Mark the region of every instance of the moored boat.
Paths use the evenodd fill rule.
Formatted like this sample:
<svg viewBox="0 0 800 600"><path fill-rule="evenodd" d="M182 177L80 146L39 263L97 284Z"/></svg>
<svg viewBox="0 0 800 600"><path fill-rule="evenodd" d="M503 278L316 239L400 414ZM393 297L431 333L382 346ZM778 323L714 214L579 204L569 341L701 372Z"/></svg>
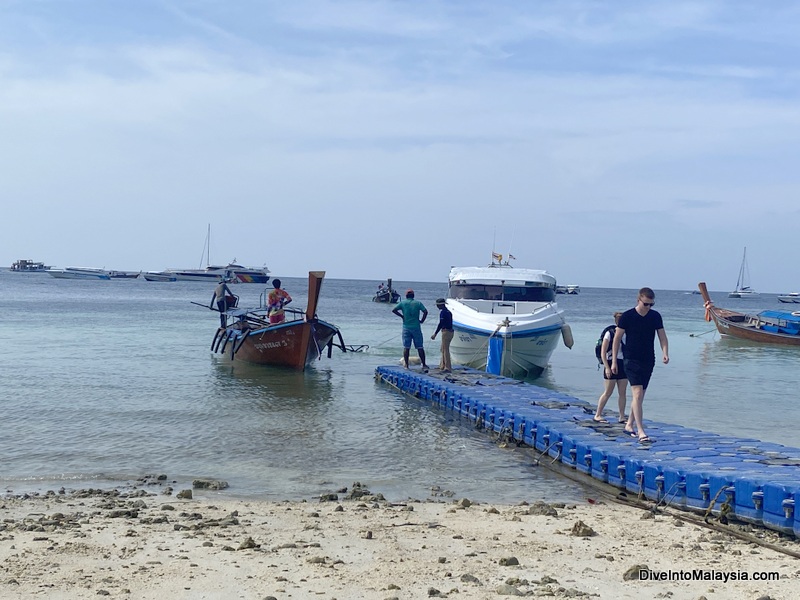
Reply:
<svg viewBox="0 0 800 600"><path fill-rule="evenodd" d="M124 271L110 270L109 273L110 278L115 279L133 279L138 278L141 273L140 271Z"/></svg>
<svg viewBox="0 0 800 600"><path fill-rule="evenodd" d="M791 312L785 311L766 310L753 314L749 314L722 308L716 307L710 297L705 283L697 284L705 304L707 321L713 321L720 334L732 337L756 342L796 346L800 346L800 311Z"/></svg>
<svg viewBox="0 0 800 600"><path fill-rule="evenodd" d="M225 266L208 266L203 269L169 269L159 272L150 272L165 276L158 281L181 281L210 282L217 283L225 278L231 283L259 283L263 284L269 281L269 270L265 267L246 267L232 262Z"/></svg>
<svg viewBox="0 0 800 600"><path fill-rule="evenodd" d="M29 273L44 273L53 267L46 265L42 262L34 261L27 259L20 259L11 264L10 271L14 272Z"/></svg>
<svg viewBox="0 0 800 600"><path fill-rule="evenodd" d="M514 268L507 262L495 262L493 254L493 262L488 267L452 267L449 276L449 293L445 304L452 313L455 334L450 347L452 358L455 362L491 373L520 379L537 377L546 368L558 342L562 338L568 347L572 347L572 335L555 300L556 290L556 278L543 270Z"/></svg>
<svg viewBox="0 0 800 600"><path fill-rule="evenodd" d="M400 295L392 286L392 279L388 278L386 283L381 282L378 287L376 292L372 299L373 302L388 303L396 303L400 300Z"/></svg>
<svg viewBox="0 0 800 600"><path fill-rule="evenodd" d="M339 329L334 325L319 319L315 313L325 272L312 270L309 274L308 305L305 311L285 308L286 321L270 324L266 303L266 292L259 306L254 308L230 308L226 312L227 327L218 329L211 344L211 350L227 357L234 361L243 361L257 364L283 366L303 371L313 361L319 359L326 348L329 356L334 345L346 351ZM333 342L338 337L338 343Z"/></svg>
<svg viewBox="0 0 800 600"><path fill-rule="evenodd" d="M111 279L109 272L108 270L96 268L76 267L67 267L63 269L50 269L46 272L55 278L66 279L84 279L107 280Z"/></svg>
<svg viewBox="0 0 800 600"><path fill-rule="evenodd" d="M749 271L746 256L746 248L745 246L741 266L735 289L727 295L730 298L736 298L740 299L753 298L759 298L760 294L749 286Z"/></svg>
<svg viewBox="0 0 800 600"><path fill-rule="evenodd" d="M791 293L779 295L777 297L780 302L785 303L800 303L800 292L791 292Z"/></svg>
<svg viewBox="0 0 800 600"><path fill-rule="evenodd" d="M142 272L142 276L146 281L165 282L175 282L176 278L173 274L163 271L148 271L146 272Z"/></svg>

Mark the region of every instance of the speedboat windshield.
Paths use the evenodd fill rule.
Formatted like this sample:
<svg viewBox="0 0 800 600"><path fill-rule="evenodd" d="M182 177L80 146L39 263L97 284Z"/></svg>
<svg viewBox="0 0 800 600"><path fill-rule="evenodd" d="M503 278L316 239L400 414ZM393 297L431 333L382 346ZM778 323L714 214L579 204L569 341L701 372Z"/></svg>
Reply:
<svg viewBox="0 0 800 600"><path fill-rule="evenodd" d="M541 284L537 282L532 285L517 285L513 284L497 285L458 283L451 283L449 291L450 298L466 300L483 300L517 302L551 302L555 300L556 293L554 288L546 284Z"/></svg>

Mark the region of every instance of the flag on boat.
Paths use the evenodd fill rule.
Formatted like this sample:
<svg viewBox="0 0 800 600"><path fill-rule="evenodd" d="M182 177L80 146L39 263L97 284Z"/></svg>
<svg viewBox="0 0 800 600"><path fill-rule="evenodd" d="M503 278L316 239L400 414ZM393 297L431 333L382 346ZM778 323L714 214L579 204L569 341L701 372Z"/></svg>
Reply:
<svg viewBox="0 0 800 600"><path fill-rule="evenodd" d="M503 257L502 254L500 254L493 252L492 254L492 258L493 260L498 262L502 262Z"/></svg>
<svg viewBox="0 0 800 600"><path fill-rule="evenodd" d="M516 260L515 256L511 255L513 254L508 254L508 259L511 260Z"/></svg>

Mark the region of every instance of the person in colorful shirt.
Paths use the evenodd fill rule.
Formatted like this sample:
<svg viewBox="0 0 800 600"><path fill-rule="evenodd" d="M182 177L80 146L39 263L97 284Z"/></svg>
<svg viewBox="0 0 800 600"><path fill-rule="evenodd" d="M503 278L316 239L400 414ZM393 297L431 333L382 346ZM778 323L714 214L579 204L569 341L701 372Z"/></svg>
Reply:
<svg viewBox="0 0 800 600"><path fill-rule="evenodd" d="M272 283L274 289L268 293L267 303L268 315L270 324L282 323L285 319L284 307L292 301L291 297L285 290L281 289L281 279L273 279Z"/></svg>

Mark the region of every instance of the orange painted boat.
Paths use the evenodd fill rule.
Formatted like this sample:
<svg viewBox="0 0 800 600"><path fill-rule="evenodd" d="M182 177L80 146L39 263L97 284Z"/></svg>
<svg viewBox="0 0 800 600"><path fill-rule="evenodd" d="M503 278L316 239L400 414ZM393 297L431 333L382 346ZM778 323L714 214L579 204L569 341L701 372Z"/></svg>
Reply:
<svg viewBox="0 0 800 600"><path fill-rule="evenodd" d="M226 311L227 327L218 329L212 342L211 349L234 360L258 364L282 366L304 371L307 365L320 358L326 349L329 358L334 346L346 351L339 329L334 325L321 320L317 317L316 312L321 286L325 273L321 271L311 271L309 275L308 304L305 311L285 308L286 321L270 325L266 305L250 309L232 308Z"/></svg>
<svg viewBox="0 0 800 600"><path fill-rule="evenodd" d="M748 314L716 307L710 297L705 282L700 282L698 286L701 295L705 303L707 321L713 321L720 334L755 342L796 346L800 346L800 311L793 312L769 310L765 310L755 314Z"/></svg>

